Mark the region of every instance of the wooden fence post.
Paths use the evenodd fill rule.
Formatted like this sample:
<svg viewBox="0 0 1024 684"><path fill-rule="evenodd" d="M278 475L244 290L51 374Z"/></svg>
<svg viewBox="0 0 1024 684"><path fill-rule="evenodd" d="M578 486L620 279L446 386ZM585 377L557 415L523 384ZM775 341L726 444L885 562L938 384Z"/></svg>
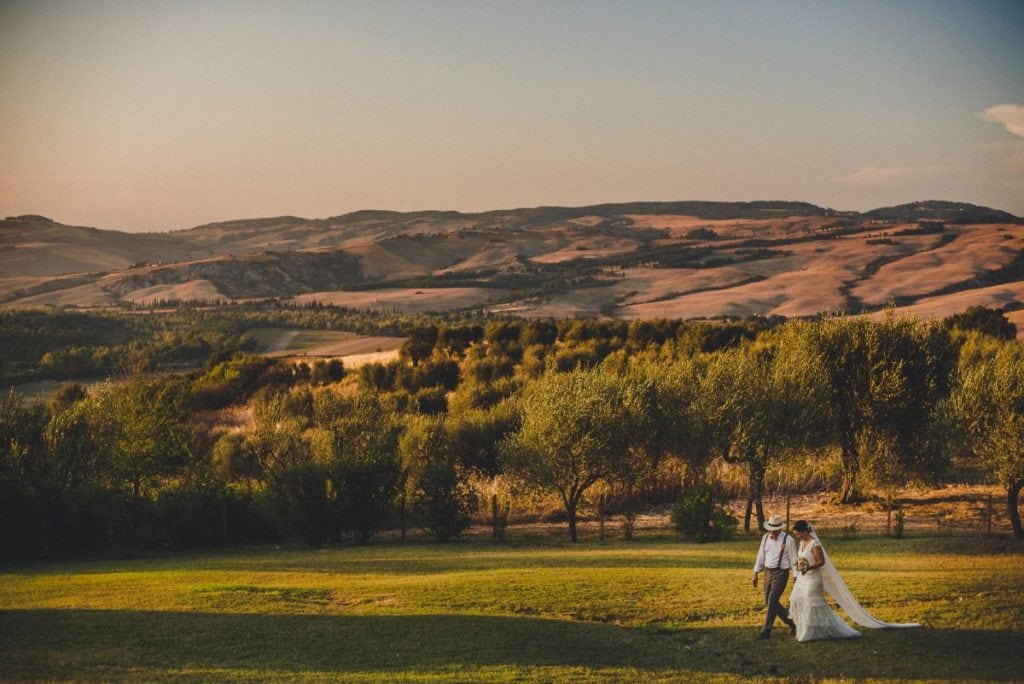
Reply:
<svg viewBox="0 0 1024 684"><path fill-rule="evenodd" d="M787 486L786 497L786 530L791 529L790 523L791 503L791 491Z"/></svg>
<svg viewBox="0 0 1024 684"><path fill-rule="evenodd" d="M989 493L987 501L987 512L986 516L987 524L987 534L991 537L992 531L993 505L993 498L991 493Z"/></svg>
<svg viewBox="0 0 1024 684"><path fill-rule="evenodd" d="M886 532L886 536L892 537L892 515L893 501L891 489L887 495L887 513Z"/></svg>

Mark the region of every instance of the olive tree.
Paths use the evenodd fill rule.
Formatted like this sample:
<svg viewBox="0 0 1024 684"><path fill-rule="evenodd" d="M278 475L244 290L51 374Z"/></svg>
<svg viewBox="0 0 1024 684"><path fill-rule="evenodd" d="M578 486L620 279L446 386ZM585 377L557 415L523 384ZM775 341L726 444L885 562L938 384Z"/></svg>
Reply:
<svg viewBox="0 0 1024 684"><path fill-rule="evenodd" d="M568 522L570 540L577 541L577 510L586 492L599 481L624 474L631 468L648 430L650 387L600 370L578 370L566 373L550 373L527 385L520 398L521 426L505 442L503 448L507 472L529 485L558 494L562 501Z"/></svg>
<svg viewBox="0 0 1024 684"><path fill-rule="evenodd" d="M403 466L404 483L407 493L412 495L416 515L421 525L439 542L459 536L470 525L472 513L477 509L477 499L464 480L465 471L458 462L451 441L445 416L416 415L409 418L399 443Z"/></svg>
<svg viewBox="0 0 1024 684"><path fill-rule="evenodd" d="M648 429L636 437L644 439L643 448L650 456L652 462L665 457L676 457L686 464L686 480L690 483L696 482L713 456L710 426L702 402L707 371L707 358L703 355L686 356L681 358L668 358L647 354L634 359L626 373L631 381L650 388L653 396L648 405Z"/></svg>
<svg viewBox="0 0 1024 684"><path fill-rule="evenodd" d="M169 476L186 463L189 455L189 436L186 423L189 417L189 387L184 381L173 377L152 377L136 372L119 382L108 383L94 391L84 400L93 438L115 484L128 487L134 497L140 497L146 489L155 486L161 477Z"/></svg>
<svg viewBox="0 0 1024 684"><path fill-rule="evenodd" d="M914 475L926 476L937 471L943 458L942 431L936 429L949 393L956 355L948 330L939 323L922 321L909 317L897 317L889 312L878 322L862 318L835 317L805 328L820 368L828 419L827 431L832 442L839 448L843 466L843 479L838 497L840 502L851 503L861 498L862 471L885 483L898 482Z"/></svg>
<svg viewBox="0 0 1024 684"><path fill-rule="evenodd" d="M500 482L504 472L500 446L503 440L519 427L519 414L511 401L504 400L490 408L477 408L460 404L450 407L446 422L448 444L454 457L463 469L475 473L478 477L487 478L491 483L491 522L495 539L503 536L510 506L509 501L499 496Z"/></svg>
<svg viewBox="0 0 1024 684"><path fill-rule="evenodd" d="M815 446L815 437L825 418L825 409L821 397L820 366L797 325L792 323L784 329L761 340L760 344L720 351L711 356L705 383L704 404L715 442L727 461L741 463L746 467L749 484L743 527L749 531L752 512L756 512L758 527L764 523L763 496L764 481L769 466L799 448Z"/></svg>
<svg viewBox="0 0 1024 684"><path fill-rule="evenodd" d="M287 408L287 398L283 393L266 392L258 395L252 402L253 424L244 446L250 453L253 460L267 476L270 492L285 521L310 547L319 548L329 539L336 528L335 493L330 484L326 465L313 459L308 441L303 438L304 420L292 414Z"/></svg>
<svg viewBox="0 0 1024 684"><path fill-rule="evenodd" d="M975 341L965 345L959 366L958 380L951 401L954 414L959 420L967 448L983 463L993 478L1005 489L1008 514L1014 534L1018 539L1024 539L1024 535L1018 507L1020 491L1024 485L1024 348L1017 342Z"/></svg>
<svg viewBox="0 0 1024 684"><path fill-rule="evenodd" d="M335 510L341 529L349 534L357 544L367 544L382 527L398 491L401 471L398 454L398 441L400 426L395 415L384 406L379 398L369 393L362 393L347 398L330 391L322 391L315 396L313 404L314 423L320 432L315 451L319 461L325 465L334 494Z"/></svg>

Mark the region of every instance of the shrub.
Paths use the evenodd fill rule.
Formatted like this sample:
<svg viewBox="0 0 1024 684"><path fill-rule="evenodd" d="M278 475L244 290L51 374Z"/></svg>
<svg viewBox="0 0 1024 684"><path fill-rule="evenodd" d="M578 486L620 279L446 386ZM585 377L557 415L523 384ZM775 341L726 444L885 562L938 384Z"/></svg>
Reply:
<svg viewBox="0 0 1024 684"><path fill-rule="evenodd" d="M400 475L400 467L396 459L389 455L377 455L357 460L347 460L336 463L331 471L331 479L336 489L342 530L350 534L354 541L360 545L369 543L384 524L398 490Z"/></svg>
<svg viewBox="0 0 1024 684"><path fill-rule="evenodd" d="M428 465L419 480L417 494L416 509L421 525L433 535L438 542L458 537L469 525L471 521L470 515L477 509L477 499L468 487L460 481L455 467L442 462L435 462Z"/></svg>
<svg viewBox="0 0 1024 684"><path fill-rule="evenodd" d="M672 513L672 522L675 529L694 541L701 543L726 539L731 537L738 525L738 521L725 506L725 497L721 490L710 483L698 483L686 491L682 499L675 507Z"/></svg>
<svg viewBox="0 0 1024 684"><path fill-rule="evenodd" d="M293 466L278 474L274 483L274 492L277 506L282 518L287 521L291 530L312 548L321 548L337 528L332 497L330 496L327 472L322 466L312 463L306 463Z"/></svg>

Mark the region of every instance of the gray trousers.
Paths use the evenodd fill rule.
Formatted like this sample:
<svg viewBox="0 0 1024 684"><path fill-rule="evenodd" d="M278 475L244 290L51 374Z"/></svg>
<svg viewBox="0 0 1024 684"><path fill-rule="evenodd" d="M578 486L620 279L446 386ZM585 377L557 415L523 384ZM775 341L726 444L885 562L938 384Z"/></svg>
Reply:
<svg viewBox="0 0 1024 684"><path fill-rule="evenodd" d="M767 612L762 632L770 634L777 616L784 622L788 622L790 618L787 608L781 605L780 600L789 580L789 569L765 569L764 595Z"/></svg>

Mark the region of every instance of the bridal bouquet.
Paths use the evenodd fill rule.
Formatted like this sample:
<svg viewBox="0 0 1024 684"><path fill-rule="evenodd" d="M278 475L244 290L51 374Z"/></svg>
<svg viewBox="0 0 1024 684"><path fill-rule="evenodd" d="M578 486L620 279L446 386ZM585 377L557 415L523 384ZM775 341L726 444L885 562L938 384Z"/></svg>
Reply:
<svg viewBox="0 0 1024 684"><path fill-rule="evenodd" d="M797 569L801 574L805 574L809 568L809 564L807 560L803 558L799 558L797 562Z"/></svg>

